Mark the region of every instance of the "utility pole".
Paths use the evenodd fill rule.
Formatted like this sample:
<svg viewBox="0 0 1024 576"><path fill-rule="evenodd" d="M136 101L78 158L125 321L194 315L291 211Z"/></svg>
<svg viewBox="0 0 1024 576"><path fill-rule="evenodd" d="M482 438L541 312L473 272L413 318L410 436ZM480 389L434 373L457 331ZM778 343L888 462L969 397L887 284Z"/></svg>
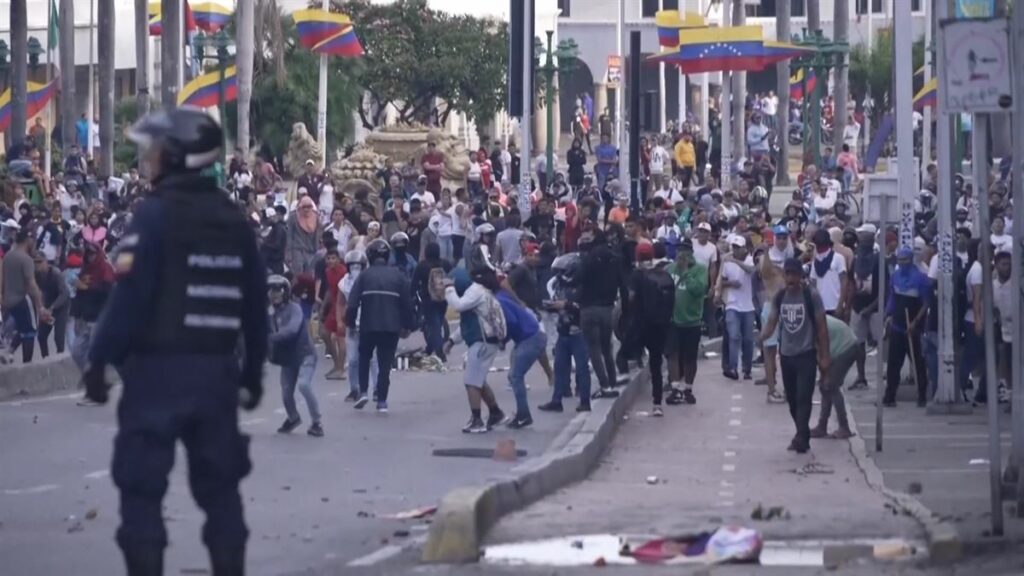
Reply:
<svg viewBox="0 0 1024 576"><path fill-rule="evenodd" d="M624 132L624 118L625 82L621 80L616 90L616 104L615 133L616 145L619 155L618 171L620 182L628 172L628 141ZM616 53L623 64L625 63L624 42L625 0L618 2L619 7L616 30ZM638 98L639 94L633 94L632 98Z"/></svg>
<svg viewBox="0 0 1024 576"><path fill-rule="evenodd" d="M87 148L88 156L94 158L94 148L93 129L95 121L95 98L96 94L95 85L95 51L94 47L95 43L95 0L89 0L89 54L88 77L88 87L89 93L86 100L87 104Z"/></svg>
<svg viewBox="0 0 1024 576"><path fill-rule="evenodd" d="M726 186L731 184L732 174L732 146L733 142L732 133L731 102L732 86L732 74L727 71L721 71L721 90L719 110L720 115L721 161L721 180L719 184L722 189L727 190ZM729 27L731 20L729 14L731 3L724 0L720 3L721 15L721 20L720 24L722 28Z"/></svg>
<svg viewBox="0 0 1024 576"><path fill-rule="evenodd" d="M899 194L901 213L899 233L899 246L913 248L914 232L914 200L916 196L916 181L914 177L915 164L914 158L912 107L913 89L912 34L893 34L895 83L894 84L896 133ZM894 30L912 30L911 2L896 2L894 18Z"/></svg>
<svg viewBox="0 0 1024 576"><path fill-rule="evenodd" d="M932 77L932 65L934 56L933 36L932 3L924 1L925 23L925 38L923 82L926 86ZM931 106L925 106L922 112L923 116L921 165L920 174L925 175L928 166L932 161L931 147L932 139L932 125L933 111Z"/></svg>
<svg viewBox="0 0 1024 576"><path fill-rule="evenodd" d="M134 16L136 64L136 94L138 109L139 118L149 113L150 100L149 69L150 71L149 50L148 17L148 0L135 0L134 4L135 12Z"/></svg>
<svg viewBox="0 0 1024 576"><path fill-rule="evenodd" d="M820 12L820 7L819 0L807 0L806 4L807 24L808 31L816 31L821 29ZM871 3L869 1L869 9Z"/></svg>
<svg viewBox="0 0 1024 576"><path fill-rule="evenodd" d="M328 54L321 54L319 57L319 73L318 96L317 121L317 139L322 155L321 169L326 169L329 165L329 156L327 148L327 107L328 85ZM322 0L321 8L325 11L330 12L330 0Z"/></svg>
<svg viewBox="0 0 1024 576"><path fill-rule="evenodd" d="M658 66L659 94L659 133L665 133L667 125L666 96L666 77L665 79L666 70L664 62L659 62ZM680 98L680 111L683 111L683 86L684 80L681 74L680 79L679 100ZM659 12L664 10L664 0L659 0L658 6ZM680 123L685 119L681 116L679 120Z"/></svg>
<svg viewBox="0 0 1024 576"><path fill-rule="evenodd" d="M72 144L77 144L75 125L76 119L75 74L61 74L61 113L62 143L63 149L66 154ZM59 57L61 70L74 70L75 54L74 11L74 0L60 0L59 29Z"/></svg>
<svg viewBox="0 0 1024 576"><path fill-rule="evenodd" d="M789 62L784 61L776 63L778 104L776 120L777 140L779 147L779 156L776 174L776 183L780 186L790 186L790 177L788 169L789 144L788 140L789 122L789 113L791 102L789 84ZM791 42L791 16L792 0L776 0L776 39L781 42Z"/></svg>
<svg viewBox="0 0 1024 576"><path fill-rule="evenodd" d="M248 157L250 141L250 111L252 95L254 56L254 39L255 11L254 0L238 0L236 11L237 26L236 39L236 59L238 86L236 145L242 152L244 158Z"/></svg>
<svg viewBox="0 0 1024 576"><path fill-rule="evenodd" d="M1024 374L1020 368L1024 365L1024 323L1017 321L1014 326L1011 361L1015 368L1012 375L1015 392L1012 397L1012 449L1006 477L1011 483L1011 499L1016 502L1017 516L1024 519L1024 475L1020 469L1024 464L1024 390ZM1024 9L1013 10L1011 27L1012 61L1015 71L1014 78L1012 128L1015 148L1021 145L1021 138L1024 133L1024 73L1019 72L1024 63ZM1024 284L1021 280L1021 272L1024 268L1024 235L1017 233L1012 251L1012 292L1015 296L1013 312L1015 319L1019 319L1024 311ZM1012 162L1012 184L1015 189L1012 193L1019 199L1024 198L1024 169L1019 157ZM1016 201L1014 205L1014 218L1024 218L1024 201Z"/></svg>
<svg viewBox="0 0 1024 576"><path fill-rule="evenodd" d="M745 124L746 84L746 71L733 72L732 112L733 116L733 139L737 148L736 153L736 158L747 157ZM745 9L744 0L733 0L732 25L738 27L745 25Z"/></svg>
<svg viewBox="0 0 1024 576"><path fill-rule="evenodd" d="M12 0L10 5L11 41L11 64L12 72L10 82L11 98L10 102L11 114L11 119L8 139L11 145L25 140L27 127L27 95L28 49L27 0Z"/></svg>
<svg viewBox="0 0 1024 576"><path fill-rule="evenodd" d="M833 145L837 153L841 150L847 118L847 105L849 90L849 68L846 58L841 58L836 61L836 66L834 70L834 86ZM848 44L849 36L849 0L835 0L835 5L833 34L835 43ZM857 154L856 146L851 152Z"/></svg>
<svg viewBox="0 0 1024 576"><path fill-rule="evenodd" d="M161 102L163 107L168 110L174 109L177 105L177 99L179 90L180 68L180 57L182 50L181 25L182 15L180 9L180 0L161 0L161 88Z"/></svg>
<svg viewBox="0 0 1024 576"><path fill-rule="evenodd" d="M100 177L109 177L114 175L113 157L114 137L114 116L115 38L115 11L114 0L99 0L98 13L100 27L102 33L98 34L99 76L99 122L100 152L97 170Z"/></svg>

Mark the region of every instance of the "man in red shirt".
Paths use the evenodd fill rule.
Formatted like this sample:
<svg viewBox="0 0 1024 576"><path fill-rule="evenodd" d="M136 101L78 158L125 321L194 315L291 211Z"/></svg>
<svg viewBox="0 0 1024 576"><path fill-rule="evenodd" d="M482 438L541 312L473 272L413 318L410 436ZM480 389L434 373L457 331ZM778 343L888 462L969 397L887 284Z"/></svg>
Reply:
<svg viewBox="0 0 1024 576"><path fill-rule="evenodd" d="M444 161L444 155L438 151L435 142L428 142L427 147L427 152L422 156L421 164L423 171L427 178L427 190L433 193L436 197L440 197L441 187L441 178Z"/></svg>

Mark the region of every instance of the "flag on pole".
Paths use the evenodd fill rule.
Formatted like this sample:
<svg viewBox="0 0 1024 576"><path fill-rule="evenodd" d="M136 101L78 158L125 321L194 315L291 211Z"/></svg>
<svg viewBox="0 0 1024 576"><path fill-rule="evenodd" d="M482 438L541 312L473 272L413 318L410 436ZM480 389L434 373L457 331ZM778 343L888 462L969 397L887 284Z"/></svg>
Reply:
<svg viewBox="0 0 1024 576"><path fill-rule="evenodd" d="M30 118L40 113L52 99L57 91L57 77L45 84L28 82L26 109L26 118ZM12 110L11 97L11 89L7 88L0 96L0 132L6 131L10 127Z"/></svg>
<svg viewBox="0 0 1024 576"><path fill-rule="evenodd" d="M680 32L685 29L706 27L707 23L701 14L692 12L685 12L681 14L676 10L664 10L656 13L655 21L658 32L659 45L666 48L677 48L680 44Z"/></svg>
<svg viewBox="0 0 1024 576"><path fill-rule="evenodd" d="M48 47L50 50L54 50L58 47L59 27L59 21L58 10L56 4L56 0L51 0L50 11L50 15L48 27Z"/></svg>
<svg viewBox="0 0 1024 576"><path fill-rule="evenodd" d="M353 24L347 15L316 9L296 10L293 15L299 37L300 44L314 53L339 56L358 56L365 53L355 33Z"/></svg>
<svg viewBox="0 0 1024 576"><path fill-rule="evenodd" d="M680 34L680 45L676 48L648 57L647 61L670 63L678 67L683 73L690 74L719 71L760 71L772 64L805 54L814 49L806 48L783 42L762 40L762 30L760 25L721 28L700 28L688 30Z"/></svg>
<svg viewBox="0 0 1024 576"><path fill-rule="evenodd" d="M805 69L801 67L794 75L790 77L790 98L794 100L803 100L805 91L809 94L814 92L817 80L814 70L810 70L805 73Z"/></svg>
<svg viewBox="0 0 1024 576"><path fill-rule="evenodd" d="M196 77L183 87L178 96L178 106L193 106L201 108L206 108L218 106L219 92L220 70L214 70ZM235 100L237 96L237 85L236 67L232 65L225 68L224 73L224 99L225 103Z"/></svg>
<svg viewBox="0 0 1024 576"><path fill-rule="evenodd" d="M162 32L162 12L161 1L149 2L148 8L149 20L149 32L150 36L160 36ZM197 23L190 6L188 0L184 0L183 16L185 24L186 37L184 40L188 45L188 36L197 30Z"/></svg>
<svg viewBox="0 0 1024 576"><path fill-rule="evenodd" d="M929 82L925 84L913 98L913 109L920 110L926 107L936 107L937 103L937 78L932 78Z"/></svg>
<svg viewBox="0 0 1024 576"><path fill-rule="evenodd" d="M230 9L216 2L202 2L196 4L192 11L195 23L198 28L207 32L216 32L222 29L230 22L232 14Z"/></svg>

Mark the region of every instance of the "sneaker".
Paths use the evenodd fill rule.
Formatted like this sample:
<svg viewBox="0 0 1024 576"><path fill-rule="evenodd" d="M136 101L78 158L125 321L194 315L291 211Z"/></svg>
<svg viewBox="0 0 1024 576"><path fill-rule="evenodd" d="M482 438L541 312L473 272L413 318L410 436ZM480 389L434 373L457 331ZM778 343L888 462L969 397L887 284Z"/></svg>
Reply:
<svg viewBox="0 0 1024 576"><path fill-rule="evenodd" d="M532 417L526 416L528 417L516 417L515 419L508 423L507 427L511 429L516 430L528 427L532 425L533 421Z"/></svg>
<svg viewBox="0 0 1024 576"><path fill-rule="evenodd" d="M359 396L356 392L351 392L344 398L344 402L349 403L350 403L354 402L358 400Z"/></svg>
<svg viewBox="0 0 1024 576"><path fill-rule="evenodd" d="M278 429L277 432L283 434L291 433L294 430L301 424L301 418L296 418L295 420L287 419L282 424Z"/></svg>
<svg viewBox="0 0 1024 576"><path fill-rule="evenodd" d="M692 390L693 389L684 389L682 393L683 397L683 403L690 405L695 405L697 402Z"/></svg>
<svg viewBox="0 0 1024 576"><path fill-rule="evenodd" d="M791 440L791 441L787 448L787 451L797 451L797 447L799 443L798 439L795 438Z"/></svg>
<svg viewBox="0 0 1024 576"><path fill-rule="evenodd" d="M619 397L619 392L614 390L608 389L600 389L592 395L592 399L610 399Z"/></svg>
<svg viewBox="0 0 1024 576"><path fill-rule="evenodd" d="M847 428L843 428L841 427L831 434L830 437L837 440L844 440L849 439L855 436L855 434Z"/></svg>
<svg viewBox="0 0 1024 576"><path fill-rule="evenodd" d="M803 454L807 453L810 449L809 443L799 443L793 448L797 454Z"/></svg>
<svg viewBox="0 0 1024 576"><path fill-rule="evenodd" d="M757 357L757 358L753 360L752 364L755 366L763 366L764 362L764 358L763 354Z"/></svg>
<svg viewBox="0 0 1024 576"><path fill-rule="evenodd" d="M663 408L659 405L655 405L652 410L651 412L651 416L653 417L657 417L659 418L664 416Z"/></svg>
<svg viewBox="0 0 1024 576"><path fill-rule="evenodd" d="M869 386L867 380L864 378L858 378L854 383L849 386L848 390L856 390L867 389Z"/></svg>
<svg viewBox="0 0 1024 576"><path fill-rule="evenodd" d="M376 409L378 413L388 413L388 406L386 401L378 401L376 404Z"/></svg>
<svg viewBox="0 0 1024 576"><path fill-rule="evenodd" d="M631 376L627 373L623 373L618 375L615 382L613 386L619 387L628 384L631 378Z"/></svg>
<svg viewBox="0 0 1024 576"><path fill-rule="evenodd" d="M462 428L462 432L468 434L480 434L487 433L489 429L480 417L471 417L468 423Z"/></svg>
<svg viewBox="0 0 1024 576"><path fill-rule="evenodd" d="M665 404L673 406L678 405L684 404L684 396L682 391L678 389L671 389L666 396Z"/></svg>
<svg viewBox="0 0 1024 576"><path fill-rule="evenodd" d="M559 413L563 412L563 407L561 403L552 401L538 406L538 409L545 412L552 412Z"/></svg>
<svg viewBox="0 0 1024 576"><path fill-rule="evenodd" d="M743 375L743 380L750 381L748 380L752 380L752 376L750 372L745 372Z"/></svg>
<svg viewBox="0 0 1024 576"><path fill-rule="evenodd" d="M776 390L770 390L767 395L767 403L772 404L781 404L787 402L784 396Z"/></svg>
<svg viewBox="0 0 1024 576"><path fill-rule="evenodd" d="M500 410L496 410L489 413L486 423L486 426L489 430L505 424L509 421L509 417L505 413Z"/></svg>
<svg viewBox="0 0 1024 576"><path fill-rule="evenodd" d="M732 370L724 370L723 372L723 376L728 379L733 380L739 380L739 377L737 372Z"/></svg>
<svg viewBox="0 0 1024 576"><path fill-rule="evenodd" d="M319 421L311 425L307 432L308 436L320 438L324 436L324 432Z"/></svg>
<svg viewBox="0 0 1024 576"><path fill-rule="evenodd" d="M354 409L360 410L365 407L368 402L369 402L369 398L363 393L356 401L354 405Z"/></svg>
<svg viewBox="0 0 1024 576"><path fill-rule="evenodd" d="M822 426L818 426L811 429L810 432L810 438L815 439L819 439L824 438L828 436L827 429Z"/></svg>
<svg viewBox="0 0 1024 576"><path fill-rule="evenodd" d="M923 398L917 400L917 405L919 408L923 408L927 407L927 400Z"/></svg>
<svg viewBox="0 0 1024 576"><path fill-rule="evenodd" d="M576 411L578 413L591 412L591 405L589 404L581 404L577 406Z"/></svg>

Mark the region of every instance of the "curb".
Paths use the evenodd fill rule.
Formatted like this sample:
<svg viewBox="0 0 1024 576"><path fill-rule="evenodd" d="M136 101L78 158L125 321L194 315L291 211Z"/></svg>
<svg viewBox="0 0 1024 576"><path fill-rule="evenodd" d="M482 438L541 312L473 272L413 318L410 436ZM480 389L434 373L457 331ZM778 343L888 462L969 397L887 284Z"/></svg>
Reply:
<svg viewBox="0 0 1024 576"><path fill-rule="evenodd" d="M868 455L865 443L860 433L852 411L848 409L848 416L852 431L856 434L850 441L850 450L858 466L863 473L870 487L886 497L898 508L912 517L924 528L930 560L939 565L959 560L964 554L964 544L955 526L937 515L912 495L886 488L882 472Z"/></svg>
<svg viewBox="0 0 1024 576"><path fill-rule="evenodd" d="M65 353L32 362L28 364L11 365L0 369L0 401L25 396L37 396L55 392L71 390L77 387L81 378L81 372L70 356Z"/></svg>
<svg viewBox="0 0 1024 576"><path fill-rule="evenodd" d="M429 563L470 563L479 560L481 546L488 531L500 518L526 506L570 484L583 480L598 466L601 456L609 445L633 402L644 387L649 371L641 370L621 391L621 395L612 402L595 402L593 412L579 414L569 422L545 453L514 468L506 477L482 486L458 488L450 492L442 499L422 552L422 561Z"/></svg>

